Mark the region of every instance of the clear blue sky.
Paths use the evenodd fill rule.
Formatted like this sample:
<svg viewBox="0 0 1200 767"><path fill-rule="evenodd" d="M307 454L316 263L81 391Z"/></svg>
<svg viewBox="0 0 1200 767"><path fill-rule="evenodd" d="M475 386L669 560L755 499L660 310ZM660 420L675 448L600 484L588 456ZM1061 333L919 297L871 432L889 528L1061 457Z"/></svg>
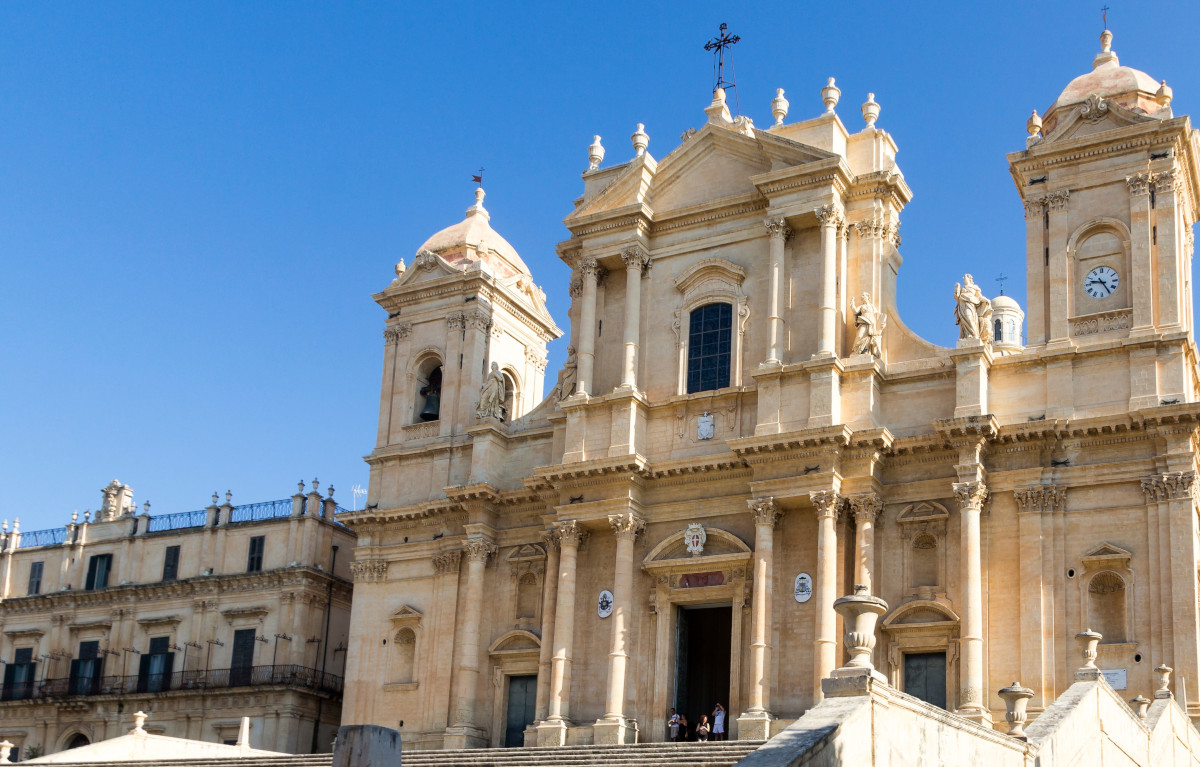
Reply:
<svg viewBox="0 0 1200 767"><path fill-rule="evenodd" d="M369 299L431 233L457 220L472 201L470 175L484 165L492 224L520 251L565 327L568 271L555 257L593 133L603 135L610 163L625 161L636 122L646 123L652 156L665 157L685 129L703 124L713 67L702 46L723 20L742 38L734 57L741 111L767 126L775 87L786 88L793 120L818 115L824 79L835 75L843 92L839 113L853 131L868 90L882 103L879 126L893 134L914 199L904 214L900 304L905 322L935 343L953 342L951 285L967 270L991 293L1002 270L1012 277L1007 291L1023 302L1023 213L1003 155L1021 149L1029 110L1044 111L1070 79L1089 70L1101 29L1099 2L974 3L560 3L60 3L8 1L0 4L0 474L8 517L21 516L23 530L63 525L73 509L97 508L102 485L117 476L160 514L203 507L214 490L232 489L235 503L282 498L315 475L348 507L375 438L384 313ZM1174 86L1176 114L1193 112L1200 83L1195 54L1200 6L1195 2L1145 4L1107 0L1120 60ZM552 345L549 381L565 355L562 340Z"/></svg>

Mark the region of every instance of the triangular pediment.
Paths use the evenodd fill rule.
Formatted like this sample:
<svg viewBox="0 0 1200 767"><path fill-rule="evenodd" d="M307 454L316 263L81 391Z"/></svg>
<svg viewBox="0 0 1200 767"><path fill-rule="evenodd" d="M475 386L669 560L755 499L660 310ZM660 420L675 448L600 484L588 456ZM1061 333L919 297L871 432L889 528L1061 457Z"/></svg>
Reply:
<svg viewBox="0 0 1200 767"><path fill-rule="evenodd" d="M1057 124L1051 132L1038 143L1051 143L1080 138L1147 122L1157 122L1161 119L1159 115L1151 116L1125 108L1112 99L1106 99L1093 95L1083 102L1072 107L1070 113ZM1169 110L1163 115L1169 116Z"/></svg>
<svg viewBox="0 0 1200 767"><path fill-rule="evenodd" d="M430 281L453 275L461 275L462 271L441 256L428 250L421 250L415 255L412 264L406 266L388 288L413 285L417 283Z"/></svg>
<svg viewBox="0 0 1200 767"><path fill-rule="evenodd" d="M525 543L518 546L509 554L508 560L513 562L517 561L538 560L545 559L546 555L544 549L538 544Z"/></svg>
<svg viewBox="0 0 1200 767"><path fill-rule="evenodd" d="M924 501L905 507L897 517L897 522L901 523L924 522L949 518L949 514L946 508L938 503L930 501Z"/></svg>
<svg viewBox="0 0 1200 767"><path fill-rule="evenodd" d="M1085 562L1095 561L1128 560L1133 556L1131 552L1113 544L1106 542L1097 546L1085 553L1081 559Z"/></svg>
<svg viewBox="0 0 1200 767"><path fill-rule="evenodd" d="M424 614L410 605L404 604L390 616L390 620L396 625L412 625L419 624Z"/></svg>

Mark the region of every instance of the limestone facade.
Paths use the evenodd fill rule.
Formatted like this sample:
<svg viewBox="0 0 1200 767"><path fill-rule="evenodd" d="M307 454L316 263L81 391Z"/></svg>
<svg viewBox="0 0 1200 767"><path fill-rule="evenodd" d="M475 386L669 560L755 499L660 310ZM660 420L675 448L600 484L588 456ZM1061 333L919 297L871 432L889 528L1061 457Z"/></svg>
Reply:
<svg viewBox="0 0 1200 767"><path fill-rule="evenodd" d="M698 659L680 657L700 607L727 609L725 637L705 636L725 653L702 662L729 670L725 703L732 738L763 738L822 701L822 683L847 654L835 600L862 584L889 606L876 631L873 662L889 683L984 725L1005 717L998 691L1016 679L1028 688L1031 722L1075 681L1074 635L1091 628L1102 634L1097 661L1121 690L1152 690L1152 669L1163 663L1200 689L1200 626L1195 485L1200 404L1191 297L1192 227L1200 185L1200 142L1187 117L1172 113L1170 88L1118 63L1107 31L1091 71L1072 82L1045 114L1031 117L1026 147L1007 156L1025 214L1028 293L1024 303L988 300L971 280L929 287L962 336L954 349L931 344L907 329L896 303L901 215L911 196L873 93L862 106L862 127L849 129L836 109L841 93L832 79L822 93L825 113L792 123L781 91L769 128L732 114L718 89L699 128L658 161L639 125L632 159L609 167L598 136L558 256L572 268L569 357L548 397L538 404L547 341L559 335L528 269L489 224L480 192L465 221L435 235L375 300L387 311L379 432L371 455L369 508L342 518L358 535L344 723L401 726L406 749L502 745L519 732L527 745L665 740L667 711L679 702ZM500 418L476 415L493 362L514 393Z"/></svg>
<svg viewBox="0 0 1200 767"><path fill-rule="evenodd" d="M148 504L138 513L131 488L114 480L104 489L102 510L75 516L63 528L24 532L5 521L0 536L0 653L5 669L0 695L0 740L13 744L14 754L51 753L126 734L139 711L152 715L146 729L152 734L219 743L235 741L242 717L250 717L252 746L270 751L308 753L313 747L314 724L319 721L316 750L328 751L340 717L342 680L350 610L353 533L334 521L336 502L318 492L319 484L280 501L234 506L230 494L197 511L151 517Z"/></svg>

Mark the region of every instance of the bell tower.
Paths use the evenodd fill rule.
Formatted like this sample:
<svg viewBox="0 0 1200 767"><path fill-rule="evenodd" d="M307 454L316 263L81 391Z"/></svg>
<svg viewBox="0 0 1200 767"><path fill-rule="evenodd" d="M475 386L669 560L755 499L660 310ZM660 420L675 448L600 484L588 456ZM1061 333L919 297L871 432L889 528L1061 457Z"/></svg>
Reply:
<svg viewBox="0 0 1200 767"><path fill-rule="evenodd" d="M464 220L433 235L418 249L411 265L397 263L395 280L373 299L388 313L384 331L385 352L376 448L371 455L370 501L384 508L412 504L438 495L445 486L466 482L470 461L454 461L451 450L442 453L426 450L421 460L439 465L418 467L408 462L383 460L417 447L426 448L440 440L462 447L467 430L486 419L503 424L519 419L542 401L548 342L561 335L546 307L545 295L514 248L490 227L490 217L483 205L484 190L479 187ZM492 382L486 393L481 392L491 372Z"/></svg>

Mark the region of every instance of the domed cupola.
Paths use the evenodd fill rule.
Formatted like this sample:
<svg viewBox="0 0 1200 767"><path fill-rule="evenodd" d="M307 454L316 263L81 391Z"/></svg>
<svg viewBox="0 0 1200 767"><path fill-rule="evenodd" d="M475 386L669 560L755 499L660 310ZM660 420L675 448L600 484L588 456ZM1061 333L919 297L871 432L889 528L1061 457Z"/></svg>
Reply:
<svg viewBox="0 0 1200 767"><path fill-rule="evenodd" d="M490 216L482 204L486 192L478 187L475 191L476 203L467 209L464 220L437 232L422 245L418 252L427 250L437 254L451 264L463 269L478 261L484 262L495 275L502 278L508 278L522 274L531 275L530 271L513 246L490 226Z"/></svg>
<svg viewBox="0 0 1200 767"><path fill-rule="evenodd" d="M1085 102L1093 95L1110 100L1129 110L1146 114L1153 114L1170 104L1170 90L1146 73L1130 67L1120 65L1118 57L1111 47L1113 36L1107 28L1100 36L1102 49L1094 58L1091 72L1079 76L1072 80L1046 112L1043 118L1042 132L1045 136L1051 133L1062 115L1068 112L1063 108Z"/></svg>

